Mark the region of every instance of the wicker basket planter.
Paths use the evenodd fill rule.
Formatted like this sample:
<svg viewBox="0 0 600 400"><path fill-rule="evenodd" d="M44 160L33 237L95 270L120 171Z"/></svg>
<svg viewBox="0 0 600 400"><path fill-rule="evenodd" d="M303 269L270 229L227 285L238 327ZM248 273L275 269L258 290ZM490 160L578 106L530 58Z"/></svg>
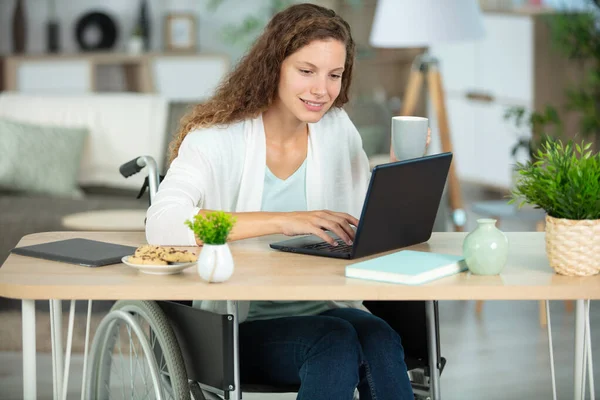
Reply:
<svg viewBox="0 0 600 400"><path fill-rule="evenodd" d="M546 215L546 250L550 265L558 274L572 276L590 276L600 273L600 219L596 220L572 220L555 218Z"/></svg>

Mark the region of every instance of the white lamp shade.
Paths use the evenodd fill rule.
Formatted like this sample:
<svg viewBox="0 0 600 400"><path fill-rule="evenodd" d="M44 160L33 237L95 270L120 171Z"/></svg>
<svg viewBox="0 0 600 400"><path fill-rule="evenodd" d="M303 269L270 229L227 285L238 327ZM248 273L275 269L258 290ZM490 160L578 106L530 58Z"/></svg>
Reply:
<svg viewBox="0 0 600 400"><path fill-rule="evenodd" d="M373 47L393 48L425 47L442 42L463 41L479 39L484 36L484 31L481 13L477 0L378 0L371 32L370 43Z"/></svg>

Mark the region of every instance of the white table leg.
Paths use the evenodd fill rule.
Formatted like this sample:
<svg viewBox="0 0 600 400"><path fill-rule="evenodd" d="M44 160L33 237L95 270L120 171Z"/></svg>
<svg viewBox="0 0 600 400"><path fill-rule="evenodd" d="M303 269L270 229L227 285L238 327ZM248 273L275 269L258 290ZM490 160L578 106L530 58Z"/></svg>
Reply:
<svg viewBox="0 0 600 400"><path fill-rule="evenodd" d="M574 364L574 400L583 400L584 393L583 380L584 347L585 329L585 323L584 300L576 300L575 313L575 346L574 353L575 357Z"/></svg>
<svg viewBox="0 0 600 400"><path fill-rule="evenodd" d="M70 307L67 340L66 349L63 378L61 395L60 398L62 400L66 400L67 398L68 385L70 366L72 343L73 329L74 325L75 309L76 301L71 299Z"/></svg>
<svg viewBox="0 0 600 400"><path fill-rule="evenodd" d="M54 303L50 299L49 304L50 329L51 337L51 345L52 367L52 371L53 393L53 400L59 400L59 395L57 391L58 390L57 379L58 379L56 374L59 368L56 363L57 361L55 345L55 322Z"/></svg>
<svg viewBox="0 0 600 400"><path fill-rule="evenodd" d="M554 364L553 345L552 334L551 321L550 308L550 304L549 300L545 300L545 306L547 330L548 334L549 346L550 364L551 370L551 380L552 384L553 400L557 400L556 379Z"/></svg>
<svg viewBox="0 0 600 400"><path fill-rule="evenodd" d="M81 400L85 400L86 386L86 380L88 357L88 353L89 337L91 320L92 306L92 300L88 300L88 305L86 325L85 341L84 350L84 361L83 368L82 381Z"/></svg>
<svg viewBox="0 0 600 400"><path fill-rule="evenodd" d="M55 300L50 300L51 326L52 365L53 371L53 380L54 398L58 400L60 397L63 379L63 357L62 334L62 301L54 299Z"/></svg>
<svg viewBox="0 0 600 400"><path fill-rule="evenodd" d="M585 319L586 339L586 345L587 353L586 353L589 384L590 400L595 400L595 388L594 383L593 362L591 340L590 314L591 301L588 298L586 301Z"/></svg>
<svg viewBox="0 0 600 400"><path fill-rule="evenodd" d="M34 400L37 398L36 379L36 332L35 309L35 300L22 300L22 337L23 375L23 396L24 400Z"/></svg>

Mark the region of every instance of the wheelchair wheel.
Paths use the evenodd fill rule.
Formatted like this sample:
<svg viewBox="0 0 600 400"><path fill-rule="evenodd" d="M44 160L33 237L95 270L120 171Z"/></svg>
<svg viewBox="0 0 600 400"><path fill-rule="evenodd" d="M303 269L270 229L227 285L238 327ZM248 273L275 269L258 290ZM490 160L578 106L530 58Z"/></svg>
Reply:
<svg viewBox="0 0 600 400"><path fill-rule="evenodd" d="M177 341L168 320L158 305L151 301L118 301L100 324L93 340L86 382L86 399L111 399L115 398L142 399L157 399L190 400L190 394L185 367Z"/></svg>

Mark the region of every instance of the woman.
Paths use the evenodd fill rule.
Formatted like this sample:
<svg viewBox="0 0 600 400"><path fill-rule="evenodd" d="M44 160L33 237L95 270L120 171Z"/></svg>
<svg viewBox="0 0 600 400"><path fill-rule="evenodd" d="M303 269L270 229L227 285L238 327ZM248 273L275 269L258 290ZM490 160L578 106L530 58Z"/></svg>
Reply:
<svg viewBox="0 0 600 400"><path fill-rule="evenodd" d="M332 244L337 244L324 230L330 230L351 245L369 180L369 165L359 134L342 107L348 100L355 50L348 24L332 11L312 4L301 4L290 7L274 16L254 45L207 103L197 106L184 120L171 149L172 164L148 212L146 232L148 243L167 245L201 245L183 223L194 215L212 210L224 210L236 215L237 222L230 235L231 241L271 234L313 234ZM301 384L297 399L352 399L356 387L362 399L414 399L399 335L384 321L368 313L360 302L265 302L240 303L240 367L242 382L278 385ZM216 312L226 312L222 302L201 301L194 305Z"/></svg>

